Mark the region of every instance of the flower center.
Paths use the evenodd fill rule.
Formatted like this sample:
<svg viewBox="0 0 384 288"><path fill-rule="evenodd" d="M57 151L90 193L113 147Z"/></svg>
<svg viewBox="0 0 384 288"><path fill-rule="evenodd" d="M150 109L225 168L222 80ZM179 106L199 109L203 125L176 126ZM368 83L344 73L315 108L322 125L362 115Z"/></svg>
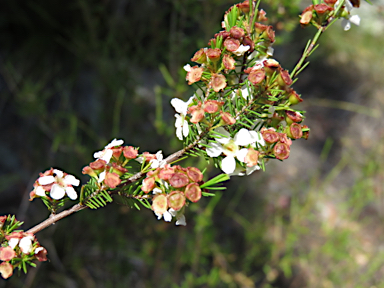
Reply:
<svg viewBox="0 0 384 288"><path fill-rule="evenodd" d="M223 145L223 153L228 156L235 156L239 149L238 144L237 146L232 138L228 143Z"/></svg>

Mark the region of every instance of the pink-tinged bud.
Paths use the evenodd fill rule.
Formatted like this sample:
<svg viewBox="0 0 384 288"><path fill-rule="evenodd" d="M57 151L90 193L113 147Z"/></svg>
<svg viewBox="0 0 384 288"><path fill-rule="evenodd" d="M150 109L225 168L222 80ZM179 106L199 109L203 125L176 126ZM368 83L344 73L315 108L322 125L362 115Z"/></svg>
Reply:
<svg viewBox="0 0 384 288"><path fill-rule="evenodd" d="M295 122L298 123L302 122L303 118L302 114L298 112L294 111L286 110L285 112L287 117L285 119L288 125L289 125Z"/></svg>
<svg viewBox="0 0 384 288"><path fill-rule="evenodd" d="M322 3L320 4L318 4L314 5L314 9L316 13L318 19L316 19L316 22L320 25L322 25L327 19L327 18L331 11L334 9L326 4Z"/></svg>
<svg viewBox="0 0 384 288"><path fill-rule="evenodd" d="M313 5L311 5L304 9L304 10L300 16L301 17L300 24L303 26L305 26L309 24L312 19L313 15Z"/></svg>
<svg viewBox="0 0 384 288"><path fill-rule="evenodd" d="M302 127L303 128L301 129L306 131L303 131L303 135L302 138L306 140L309 138L309 133L310 131L308 126L307 125L303 125Z"/></svg>
<svg viewBox="0 0 384 288"><path fill-rule="evenodd" d="M142 155L146 162L148 162L152 160L156 159L156 155L154 154L152 154L148 152L144 152L143 155Z"/></svg>
<svg viewBox="0 0 384 288"><path fill-rule="evenodd" d="M240 46L240 41L236 39L232 38L226 38L224 42L224 46L228 51L233 52L237 50Z"/></svg>
<svg viewBox="0 0 384 288"><path fill-rule="evenodd" d="M244 37L245 33L243 29L239 27L235 26L233 26L230 30L230 36L233 38L238 39L242 39L240 38Z"/></svg>
<svg viewBox="0 0 384 288"><path fill-rule="evenodd" d="M235 68L235 62L234 58L227 54L225 54L223 58L222 62L225 68L225 69L230 70L234 70Z"/></svg>
<svg viewBox="0 0 384 288"><path fill-rule="evenodd" d="M0 216L0 228L2 228L4 224L7 219L7 216Z"/></svg>
<svg viewBox="0 0 384 288"><path fill-rule="evenodd" d="M218 92L223 89L227 86L227 84L225 76L221 74L217 74L213 73L211 79L211 85L212 89L216 92Z"/></svg>
<svg viewBox="0 0 384 288"><path fill-rule="evenodd" d="M338 0L324 0L325 3L332 7L333 7ZM351 0L350 2L352 2Z"/></svg>
<svg viewBox="0 0 384 288"><path fill-rule="evenodd" d="M222 30L224 31L220 31L220 32L215 34L214 37L215 38L219 37L219 36L223 38L221 39L225 39L229 37L230 35L229 31Z"/></svg>
<svg viewBox="0 0 384 288"><path fill-rule="evenodd" d="M188 108L188 112L192 115L192 119L191 117L190 122L195 124L201 121L204 117L204 110L202 107L202 103L199 101L198 105L195 105Z"/></svg>
<svg viewBox="0 0 384 288"><path fill-rule="evenodd" d="M248 76L248 80L254 85L257 85L261 83L265 78L265 73L264 69L260 68L262 69L252 69Z"/></svg>
<svg viewBox="0 0 384 288"><path fill-rule="evenodd" d="M155 187L155 178L151 177L150 178L146 178L143 180L141 190L146 193L148 193L154 189Z"/></svg>
<svg viewBox="0 0 384 288"><path fill-rule="evenodd" d="M97 173L90 167L89 166L85 166L82 170L82 174L92 176L90 177L95 177L95 178L97 177Z"/></svg>
<svg viewBox="0 0 384 288"><path fill-rule="evenodd" d="M288 137L292 138L293 139L298 139L302 138L303 135L301 125L297 123L293 123L289 126L288 126L289 128L287 132Z"/></svg>
<svg viewBox="0 0 384 288"><path fill-rule="evenodd" d="M172 191L168 196L168 206L173 209L177 211L181 209L185 204L185 197L183 192L181 191Z"/></svg>
<svg viewBox="0 0 384 288"><path fill-rule="evenodd" d="M288 158L290 153L290 148L287 144L279 142L275 145L273 150L274 150L275 157L280 160L283 160Z"/></svg>
<svg viewBox="0 0 384 288"><path fill-rule="evenodd" d="M244 160L248 167L252 167L258 164L259 152L252 147L248 149L248 153L246 155Z"/></svg>
<svg viewBox="0 0 384 288"><path fill-rule="evenodd" d="M110 149L113 151L113 156L115 159L119 159L120 156L123 150L123 147L122 146L118 147L114 147Z"/></svg>
<svg viewBox="0 0 384 288"><path fill-rule="evenodd" d="M262 37L267 44L273 43L275 40L275 31L274 31L272 26L268 26L264 32L263 31Z"/></svg>
<svg viewBox="0 0 384 288"><path fill-rule="evenodd" d="M293 145L292 144L292 140L289 138L288 137L286 133L279 133L280 141L282 143L284 143L288 145L289 146Z"/></svg>
<svg viewBox="0 0 384 288"><path fill-rule="evenodd" d="M119 175L120 176L121 176L127 172L128 172L128 170L120 165L119 165L116 163L112 163L112 172L113 172Z"/></svg>
<svg viewBox="0 0 384 288"><path fill-rule="evenodd" d="M105 170L106 163L107 162L101 159L99 159L95 161L90 163L90 168L91 168L97 173L99 173Z"/></svg>
<svg viewBox="0 0 384 288"><path fill-rule="evenodd" d="M207 57L213 62L216 62L220 60L221 54L221 49L217 48L211 49L213 48L208 48L206 52Z"/></svg>
<svg viewBox="0 0 384 288"><path fill-rule="evenodd" d="M0 265L0 273L3 278L6 279L12 276L13 274L13 266L8 262L2 262Z"/></svg>
<svg viewBox="0 0 384 288"><path fill-rule="evenodd" d="M269 26L256 22L255 23L255 30L258 34L262 34L268 27Z"/></svg>
<svg viewBox="0 0 384 288"><path fill-rule="evenodd" d="M281 68L279 62L273 59L268 59L263 61L264 69L266 73L268 76L272 75L275 71Z"/></svg>
<svg viewBox="0 0 384 288"><path fill-rule="evenodd" d="M186 174L179 172L177 172L172 175L173 176L169 179L169 183L172 187L176 188L180 188L186 186L190 181Z"/></svg>
<svg viewBox="0 0 384 288"><path fill-rule="evenodd" d="M260 131L262 135L262 136L266 143L270 144L275 143L280 140L279 133L274 130L273 128L268 128L270 129L263 129Z"/></svg>
<svg viewBox="0 0 384 288"><path fill-rule="evenodd" d="M158 215L162 215L167 211L168 207L168 202L167 198L165 194L157 194L157 195L153 197L152 204L152 208L154 212Z"/></svg>
<svg viewBox="0 0 384 288"><path fill-rule="evenodd" d="M153 170L147 172L147 176L148 178L151 177L156 177L159 172L159 169L161 168L155 168L157 169Z"/></svg>
<svg viewBox="0 0 384 288"><path fill-rule="evenodd" d="M43 247L40 246L35 249L35 255L38 261L42 262L47 261L47 250Z"/></svg>
<svg viewBox="0 0 384 288"><path fill-rule="evenodd" d="M15 238L22 239L24 236L24 232L20 231L16 232L12 232L11 234L5 236L6 240L8 240L8 241L13 238Z"/></svg>
<svg viewBox="0 0 384 288"><path fill-rule="evenodd" d="M250 52L250 53L254 51L255 45L255 44L249 36L245 36L243 39L242 43L244 46L248 46L251 48L247 51L249 52Z"/></svg>
<svg viewBox="0 0 384 288"><path fill-rule="evenodd" d="M288 88L292 83L292 80L287 70L280 68L279 75L277 77L277 82L280 87L284 89Z"/></svg>
<svg viewBox="0 0 384 288"><path fill-rule="evenodd" d="M190 179L194 182L198 182L202 181L203 177L203 175L201 171L198 168L194 167L188 167L187 170L187 174Z"/></svg>
<svg viewBox="0 0 384 288"><path fill-rule="evenodd" d="M242 11L242 12L246 14L249 13L250 9L249 2L249 0L247 0L243 2L236 5L238 9Z"/></svg>
<svg viewBox="0 0 384 288"><path fill-rule="evenodd" d="M204 103L203 108L204 106L204 111L211 114L215 113L221 108L224 103L223 101L212 100L208 100Z"/></svg>
<svg viewBox="0 0 384 288"><path fill-rule="evenodd" d="M289 89L291 90L288 90L288 101L292 104L290 105L295 105L303 101L303 100L293 89Z"/></svg>
<svg viewBox="0 0 384 288"><path fill-rule="evenodd" d="M0 260L3 261L9 261L16 257L16 254L12 247L8 246L6 247L0 247Z"/></svg>
<svg viewBox="0 0 384 288"><path fill-rule="evenodd" d="M257 21L267 21L268 19L266 16L266 12L262 9L260 9L257 15Z"/></svg>
<svg viewBox="0 0 384 288"><path fill-rule="evenodd" d="M185 195L189 201L190 200L191 202L195 202L199 201L202 195L202 193L201 189L197 183L192 183L188 185L185 190Z"/></svg>
<svg viewBox="0 0 384 288"><path fill-rule="evenodd" d="M187 80L189 85L190 85L201 80L201 77L204 69L202 67L194 66L193 68L192 66L189 72L187 72L186 79Z"/></svg>
<svg viewBox="0 0 384 288"><path fill-rule="evenodd" d="M168 181L172 176L175 172L171 167L165 167L167 168L162 168L159 173L159 178L165 181Z"/></svg>
<svg viewBox="0 0 384 288"><path fill-rule="evenodd" d="M114 173L107 172L105 176L104 183L110 188L116 188L121 182L121 180L118 174Z"/></svg>
<svg viewBox="0 0 384 288"><path fill-rule="evenodd" d="M135 147L129 146L125 146L123 149L123 154L126 159L136 159L138 154L138 149L133 148Z"/></svg>
<svg viewBox="0 0 384 288"><path fill-rule="evenodd" d="M230 113L226 112L224 112L220 111L220 113L222 121L228 125L232 125L236 123L236 121L232 116Z"/></svg>
<svg viewBox="0 0 384 288"><path fill-rule="evenodd" d="M202 48L201 49L197 51L191 59L191 61L201 64L206 63L207 59L206 52L205 54L205 50L206 49Z"/></svg>

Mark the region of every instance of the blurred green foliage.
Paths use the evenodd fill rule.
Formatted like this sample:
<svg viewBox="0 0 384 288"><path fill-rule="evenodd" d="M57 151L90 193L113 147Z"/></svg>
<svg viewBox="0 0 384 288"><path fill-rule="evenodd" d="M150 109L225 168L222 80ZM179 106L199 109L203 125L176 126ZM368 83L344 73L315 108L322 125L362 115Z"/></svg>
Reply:
<svg viewBox="0 0 384 288"><path fill-rule="evenodd" d="M157 220L151 211L139 211L114 203L99 211L82 211L39 233L38 240L48 249L50 261L24 275L0 282L0 287L287 287L383 287L382 217L383 179L384 133L378 135L375 142L360 148L356 139L349 146L337 139L335 146L323 145L327 136L340 136L341 132L327 122L323 128L326 136L322 138L315 131L306 145L325 147L320 158L321 149L313 150L317 162L308 167L305 175L290 175L302 162L275 163L285 168L286 176L271 163L266 172L247 178L233 178L224 192L191 206L186 215L188 226L180 227ZM81 178L81 168L92 160L92 154L114 138L124 138L126 143L153 152L162 149L166 155L181 147L174 135L173 112L168 101L174 97L187 98L193 91L185 82L182 67L199 47L204 47L213 34L219 30L223 13L234 2L227 0L156 0L44 1L6 1L0 12L0 111L2 136L0 140L0 214L15 213L26 229L48 217L43 204L35 200L29 205L28 194L39 172L54 166ZM368 75L379 84L380 67L366 64L382 60L371 42L370 31L356 29L347 35L336 24L321 44L323 51L311 59L316 63L307 69L298 84L304 97L313 95L338 100L357 87L356 75ZM278 45L275 56L287 69L292 68L312 30L297 27L298 14L305 6L305 1L269 1L261 1L270 21L277 27ZM319 125L325 118L340 119L340 114L327 114L316 105L312 125ZM360 159L354 156L363 152L367 156ZM362 38L368 45L356 45ZM361 55L350 64L352 55ZM280 181L286 181L282 186L272 186ZM340 185L341 179L347 179L346 185ZM210 166L207 173L216 173ZM200 168L207 164L199 160Z"/></svg>

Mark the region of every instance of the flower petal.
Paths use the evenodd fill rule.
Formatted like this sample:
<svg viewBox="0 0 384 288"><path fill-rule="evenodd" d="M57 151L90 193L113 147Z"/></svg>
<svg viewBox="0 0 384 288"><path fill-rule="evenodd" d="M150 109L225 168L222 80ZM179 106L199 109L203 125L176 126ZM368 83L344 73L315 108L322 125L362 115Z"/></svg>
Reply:
<svg viewBox="0 0 384 288"><path fill-rule="evenodd" d="M114 147L117 146L121 146L124 142L124 140L117 140L116 138L112 140L109 144L105 146L105 149L109 149Z"/></svg>
<svg viewBox="0 0 384 288"><path fill-rule="evenodd" d="M186 220L184 215L182 214L178 214L176 223L174 224L179 225L186 226Z"/></svg>
<svg viewBox="0 0 384 288"><path fill-rule="evenodd" d="M57 200L61 199L65 196L65 192L64 188L57 184L54 184L51 189L50 194L51 198Z"/></svg>
<svg viewBox="0 0 384 288"><path fill-rule="evenodd" d="M167 210L166 213L165 211L163 215L164 221L169 222L172 220L172 216Z"/></svg>
<svg viewBox="0 0 384 288"><path fill-rule="evenodd" d="M241 146L246 146L252 143L253 142L255 142L253 138L251 132L244 128L241 128L237 133L234 138L235 144Z"/></svg>
<svg viewBox="0 0 384 288"><path fill-rule="evenodd" d="M44 191L43 187L39 186L37 187L36 187L35 191L35 195L42 197L46 197L45 190Z"/></svg>
<svg viewBox="0 0 384 288"><path fill-rule="evenodd" d="M31 252L32 248L32 240L30 236L26 236L21 239L19 243L19 246L21 250L24 254L29 254Z"/></svg>
<svg viewBox="0 0 384 288"><path fill-rule="evenodd" d="M209 157L218 157L223 151L223 149L221 145L217 143L213 142L211 142L207 145L211 146L206 148L206 152Z"/></svg>
<svg viewBox="0 0 384 288"><path fill-rule="evenodd" d="M19 239L17 238L12 238L8 241L8 245L14 249L19 242Z"/></svg>
<svg viewBox="0 0 384 288"><path fill-rule="evenodd" d="M236 158L241 162L245 162L245 158L248 152L248 149L246 148L242 148L244 149L240 149L236 154Z"/></svg>
<svg viewBox="0 0 384 288"><path fill-rule="evenodd" d="M53 170L54 175L55 173L57 177L62 178L63 178L64 174L64 172L60 170L56 169Z"/></svg>
<svg viewBox="0 0 384 288"><path fill-rule="evenodd" d="M257 165L255 165L251 167L246 167L246 175L249 175L253 173L254 171L262 169Z"/></svg>
<svg viewBox="0 0 384 288"><path fill-rule="evenodd" d="M215 128L217 129L213 130L221 135L216 135L215 138L219 143L223 144L227 144L231 139L229 132L224 129L223 127L218 127L220 128Z"/></svg>
<svg viewBox="0 0 384 288"><path fill-rule="evenodd" d="M185 115L187 114L188 104L180 99L176 98L173 98L171 101L171 105L174 107L175 111L181 114Z"/></svg>
<svg viewBox="0 0 384 288"><path fill-rule="evenodd" d="M76 190L72 187L71 186L67 186L66 188L65 186L65 191L68 196L71 200L76 200L77 198L77 194Z"/></svg>
<svg viewBox="0 0 384 288"><path fill-rule="evenodd" d="M76 178L72 175L69 175L69 174L64 177L64 181L67 185L71 185L78 186L80 184L80 180Z"/></svg>
<svg viewBox="0 0 384 288"><path fill-rule="evenodd" d="M46 185L54 183L56 180L54 176L43 176L38 179L38 183L41 185Z"/></svg>
<svg viewBox="0 0 384 288"><path fill-rule="evenodd" d="M236 163L235 158L231 156L228 156L224 158L221 163L221 169L227 174L233 173L234 172L236 167Z"/></svg>
<svg viewBox="0 0 384 288"><path fill-rule="evenodd" d="M342 19L342 20L341 24L344 30L344 31L348 31L351 27L350 21L346 19Z"/></svg>
<svg viewBox="0 0 384 288"><path fill-rule="evenodd" d="M360 20L361 20L359 16L360 15L352 15L349 19L350 22L358 26L360 25Z"/></svg>

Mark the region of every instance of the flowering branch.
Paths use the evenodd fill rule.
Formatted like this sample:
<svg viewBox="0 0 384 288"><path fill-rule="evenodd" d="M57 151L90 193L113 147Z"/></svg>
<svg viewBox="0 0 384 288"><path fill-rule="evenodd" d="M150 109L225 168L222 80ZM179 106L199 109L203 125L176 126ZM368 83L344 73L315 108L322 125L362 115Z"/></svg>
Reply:
<svg viewBox="0 0 384 288"><path fill-rule="evenodd" d="M184 148L163 159L162 151L152 154L148 152L139 153L139 149L132 146L123 146L124 141L115 139L94 155L95 160L83 168L82 173L90 176L90 180L82 186L79 197L74 187L81 183L73 176L53 167L39 175L30 194L30 200L37 198L42 200L52 214L49 218L25 232L16 229L22 224L12 216L0 216L0 273L4 279L10 277L15 268L26 270L27 264L35 267L34 260L45 261L47 252L37 241L35 234L73 213L87 208L96 209L103 207L114 200L111 196L118 196L126 200L129 205L139 208L139 204L153 211L157 218L169 222L176 218L176 225L186 225L184 211L191 204L199 201L202 196L213 196L207 191L224 189L219 184L233 176L244 176L265 168L265 163L272 160L284 160L289 157L291 146L295 140L309 138L309 128L302 124L305 112L291 108L304 100L292 87L298 76L309 63L304 61L317 49L316 43L323 32L338 19L342 18L345 31L350 29L350 23L359 24L360 19L350 13L353 7L359 7L359 0L332 0L316 1L302 12L300 23L303 27L312 25L318 28L314 38L308 42L298 63L290 73L272 58L275 35L273 27L262 23L267 21L266 12L258 8L260 1L246 1L231 7L225 14L221 31L214 35L207 46L197 51L191 60L199 65L185 65L187 84L196 86L196 92L186 101L175 98L170 101L176 112L175 117L176 137L183 142ZM174 164L183 157L198 156L212 162L225 173L203 182L204 173L195 167L184 167ZM59 212L67 200L78 200L77 204L66 210Z"/></svg>

